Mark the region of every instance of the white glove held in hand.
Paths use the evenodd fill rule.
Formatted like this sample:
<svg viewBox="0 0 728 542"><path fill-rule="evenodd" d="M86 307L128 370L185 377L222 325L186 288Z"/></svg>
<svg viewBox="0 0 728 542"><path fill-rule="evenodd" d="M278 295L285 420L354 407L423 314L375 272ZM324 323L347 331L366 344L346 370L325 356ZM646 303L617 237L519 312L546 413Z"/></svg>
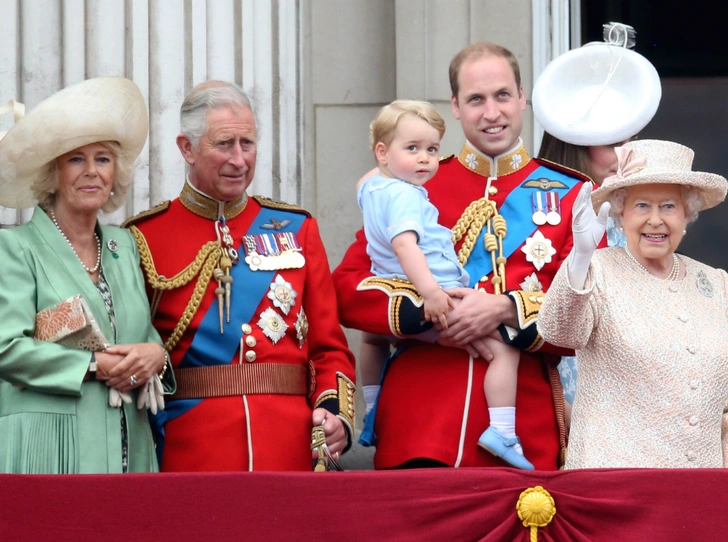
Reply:
<svg viewBox="0 0 728 542"><path fill-rule="evenodd" d="M122 405L122 403L130 404L132 401L130 394L126 392L121 392L113 388L109 388L109 405L114 408L120 408Z"/></svg>
<svg viewBox="0 0 728 542"><path fill-rule="evenodd" d="M156 414L160 410L164 410L165 406L164 399L164 392L161 380L158 375L153 375L140 389L137 402L137 408L141 410L142 409L147 408L152 414Z"/></svg>
<svg viewBox="0 0 728 542"><path fill-rule="evenodd" d="M591 200L592 187L591 183L584 183L574 203L572 213L573 248L568 260L568 276L571 286L577 290L583 290L591 258L594 252L604 236L608 217L611 206L609 202L602 203L598 216L594 211Z"/></svg>

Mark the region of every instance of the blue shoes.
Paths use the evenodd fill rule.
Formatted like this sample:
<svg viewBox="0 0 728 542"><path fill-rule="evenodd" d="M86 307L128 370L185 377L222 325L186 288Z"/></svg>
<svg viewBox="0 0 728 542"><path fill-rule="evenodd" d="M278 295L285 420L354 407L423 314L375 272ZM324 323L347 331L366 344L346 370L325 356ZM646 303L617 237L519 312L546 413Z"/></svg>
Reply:
<svg viewBox="0 0 728 542"><path fill-rule="evenodd" d="M479 438L478 445L494 455L501 458L507 463L516 468L527 470L535 470L534 466L521 454L514 449L514 445L520 443L518 437L510 438L505 437L493 427L489 427Z"/></svg>

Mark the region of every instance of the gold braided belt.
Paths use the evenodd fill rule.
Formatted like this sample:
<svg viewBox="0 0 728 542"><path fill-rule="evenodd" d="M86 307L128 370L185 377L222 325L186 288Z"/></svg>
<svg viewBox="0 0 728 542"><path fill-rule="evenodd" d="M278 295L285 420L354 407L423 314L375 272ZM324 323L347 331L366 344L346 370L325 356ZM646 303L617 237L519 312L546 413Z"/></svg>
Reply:
<svg viewBox="0 0 728 542"><path fill-rule="evenodd" d="M308 395L308 374L306 366L280 363L257 363L240 365L221 365L175 369L175 376L177 384L177 391L170 399L183 399L262 394L291 395Z"/></svg>
<svg viewBox="0 0 728 542"><path fill-rule="evenodd" d="M453 243L455 244L465 237L462 245L458 253L458 261L464 267L484 226L487 227L484 239L485 248L491 255L493 267L493 276L492 280L495 295L506 291L505 274L506 259L503 255L503 240L507 233L506 221L503 216L498 213L496 203L485 197L472 202L465 210L453 229Z"/></svg>

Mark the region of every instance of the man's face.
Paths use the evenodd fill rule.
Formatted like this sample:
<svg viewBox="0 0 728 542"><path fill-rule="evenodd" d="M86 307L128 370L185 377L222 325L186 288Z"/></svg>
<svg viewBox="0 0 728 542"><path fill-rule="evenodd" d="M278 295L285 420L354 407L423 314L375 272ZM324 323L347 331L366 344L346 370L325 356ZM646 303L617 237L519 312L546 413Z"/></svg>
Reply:
<svg viewBox="0 0 728 542"><path fill-rule="evenodd" d="M207 195L219 201L232 201L241 196L253 180L255 169L257 150L257 136L254 116L250 109L239 107L224 107L210 110L207 117L208 130L200 140L199 149L195 149L187 138L182 134L177 137L177 144L190 167L189 179L192 185Z"/></svg>
<svg viewBox="0 0 728 542"><path fill-rule="evenodd" d="M452 108L455 118L459 120L467 140L477 149L488 156L495 157L508 151L515 146L522 129L523 115L526 105L525 97L522 88L517 87L512 69L505 58L493 54L465 61L460 67L458 96L452 96Z"/></svg>

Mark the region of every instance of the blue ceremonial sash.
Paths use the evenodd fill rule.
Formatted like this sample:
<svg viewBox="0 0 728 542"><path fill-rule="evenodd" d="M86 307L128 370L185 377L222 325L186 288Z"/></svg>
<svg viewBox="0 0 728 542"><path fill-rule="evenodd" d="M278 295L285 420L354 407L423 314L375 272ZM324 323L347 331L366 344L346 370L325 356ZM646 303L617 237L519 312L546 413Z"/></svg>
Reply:
<svg viewBox="0 0 728 542"><path fill-rule="evenodd" d="M251 270L244 261L245 253L243 240L237 250L242 259L231 268L230 274L233 279L233 284L244 285L236 288L231 299L230 322L224 321L224 334L220 333L219 313L216 301L211 304L201 322L189 348L180 363L180 368L230 364L240 342L242 324L251 322L277 271ZM298 233L306 217L306 214L262 207L245 235L271 233L270 229L263 228L263 224L271 224L271 219L280 220L282 215L291 222L279 232ZM182 399L167 401L166 408L155 416L150 416L157 436L157 451L161 462L164 433L163 425L180 416L200 403L204 399Z"/></svg>
<svg viewBox="0 0 728 542"><path fill-rule="evenodd" d="M539 166L517 187L510 192L499 209L499 213L505 218L508 230L503 242L503 257L508 258L535 232L538 227L532 220L532 193L539 188L528 189L521 186L530 180L545 178L562 182L565 188L553 188L549 190L558 194L561 200L580 180L544 166ZM484 249L484 238L486 231L485 225L479 235L473 251L464 267L470 276L470 287L474 286L480 279L493 271L491 253Z"/></svg>
<svg viewBox="0 0 728 542"><path fill-rule="evenodd" d="M239 263L233 266L230 273L233 278L233 284L245 284L244 288L236 288L231 302L230 321L223 324L225 333L221 334L217 303L212 303L199 326L191 344L180 364L180 368L229 364L239 346L242 324L251 322L277 271L252 270L244 263L245 251L242 241L238 251L241 256ZM290 222L282 231L297 233L306 217L304 214L288 212L263 207L254 220L246 235L253 235L263 233L271 233L271 230L262 228L262 224L270 224L272 218L280 219L283 213Z"/></svg>

